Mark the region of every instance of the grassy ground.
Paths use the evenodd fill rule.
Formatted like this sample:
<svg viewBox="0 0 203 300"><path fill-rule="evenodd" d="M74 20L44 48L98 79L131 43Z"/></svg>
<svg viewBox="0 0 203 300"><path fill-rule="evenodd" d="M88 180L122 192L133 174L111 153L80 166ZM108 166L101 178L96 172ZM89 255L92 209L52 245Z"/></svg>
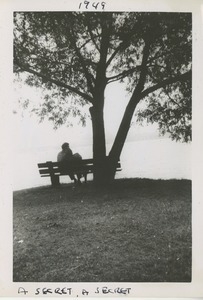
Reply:
<svg viewBox="0 0 203 300"><path fill-rule="evenodd" d="M44 187L14 192L14 245L13 280L18 282L22 281L33 282L189 282L191 278L191 182L184 180L165 181L157 180L129 180L116 180L111 188L98 190L89 183L73 190L71 185L63 185L59 188Z"/></svg>

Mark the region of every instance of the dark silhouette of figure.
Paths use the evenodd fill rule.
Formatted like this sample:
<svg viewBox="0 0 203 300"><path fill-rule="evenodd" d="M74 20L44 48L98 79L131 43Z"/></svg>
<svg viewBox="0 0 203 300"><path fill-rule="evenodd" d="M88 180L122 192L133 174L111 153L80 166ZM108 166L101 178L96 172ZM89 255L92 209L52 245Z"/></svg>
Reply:
<svg viewBox="0 0 203 300"><path fill-rule="evenodd" d="M77 184L77 183L81 184L80 177L81 179L81 174L79 173L75 174L77 175L77 178L76 178L72 169L76 166L79 165L82 159L82 157L77 153L73 155L73 153L69 146L69 143L65 142L67 143L62 144L62 151L59 152L57 156L57 161L61 163L61 170L65 172L68 167L69 171L69 174L68 174L71 180L74 180L74 183Z"/></svg>

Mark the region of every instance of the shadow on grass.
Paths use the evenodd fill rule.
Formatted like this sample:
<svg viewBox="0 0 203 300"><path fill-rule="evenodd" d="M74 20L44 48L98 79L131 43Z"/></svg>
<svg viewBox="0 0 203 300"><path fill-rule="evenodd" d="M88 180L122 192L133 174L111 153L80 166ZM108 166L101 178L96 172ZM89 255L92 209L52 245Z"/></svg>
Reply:
<svg viewBox="0 0 203 300"><path fill-rule="evenodd" d="M71 185L63 185L59 188L43 187L14 192L13 209L14 213L13 276L14 282L191 282L191 181L185 180L165 180L124 179L118 180L110 187L97 189L90 182L73 190Z"/></svg>

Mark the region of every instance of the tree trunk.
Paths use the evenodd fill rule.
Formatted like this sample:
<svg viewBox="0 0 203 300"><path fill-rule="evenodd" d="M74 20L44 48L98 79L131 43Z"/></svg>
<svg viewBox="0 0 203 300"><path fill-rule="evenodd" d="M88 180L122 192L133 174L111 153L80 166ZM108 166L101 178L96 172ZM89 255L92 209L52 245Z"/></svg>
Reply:
<svg viewBox="0 0 203 300"><path fill-rule="evenodd" d="M100 108L100 109L93 106L93 107L90 108L90 112L92 120L93 138L93 149L94 169L93 178L94 182L96 185L100 185L104 183L105 179L105 176L106 154L105 131L104 126L103 111L104 110Z"/></svg>
<svg viewBox="0 0 203 300"><path fill-rule="evenodd" d="M128 132L130 128L131 121L136 107L140 100L140 94L136 96L134 94L129 102L127 106L122 120L119 128L114 142L108 157L106 157L105 132L104 128L103 109L102 107L94 107L94 106L90 108L90 113L92 118L93 138L93 148L94 168L95 166L93 177L94 175L94 181L95 185L100 186L106 185L112 182L115 176L117 163L119 161L121 152L123 148Z"/></svg>
<svg viewBox="0 0 203 300"><path fill-rule="evenodd" d="M109 24L104 20L101 25L102 25L101 43L100 50L100 60L97 66L97 71L93 96L94 100L93 106L90 108L90 112L92 120L93 138L93 151L94 167L94 171L93 176L94 182L97 186L105 184L106 179L106 144L105 137L104 118L103 114L104 102L104 93L106 86L107 82L106 77L106 62L108 50L109 42L109 35L110 33Z"/></svg>
<svg viewBox="0 0 203 300"><path fill-rule="evenodd" d="M121 152L123 148L128 132L130 128L131 121L136 107L140 100L140 98L138 95L134 97L132 97L127 106L122 120L115 139L112 147L108 157L108 180L111 181L114 179L116 171L116 167L118 160L119 162Z"/></svg>

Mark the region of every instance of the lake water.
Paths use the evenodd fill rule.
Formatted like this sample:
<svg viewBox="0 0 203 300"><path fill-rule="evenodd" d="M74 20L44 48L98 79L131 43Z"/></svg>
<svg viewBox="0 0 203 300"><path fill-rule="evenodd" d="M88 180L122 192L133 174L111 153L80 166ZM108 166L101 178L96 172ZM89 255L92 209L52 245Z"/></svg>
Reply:
<svg viewBox="0 0 203 300"><path fill-rule="evenodd" d="M120 160L121 160L122 170L116 174L116 178L139 178L162 179L191 179L191 144L177 143L167 139L155 139L153 140L142 140L131 142L127 142L124 147ZM13 169L13 190L17 190L51 184L49 178L41 178L38 171L37 163L48 161L56 161L57 153L61 150L56 147L51 148L41 148L33 150L20 151L16 153ZM92 150L91 146L83 146L81 147L72 147L74 152L78 152L85 158L92 158ZM70 182L69 177L67 176L63 176L60 181L64 183ZM89 174L89 179L93 178Z"/></svg>

